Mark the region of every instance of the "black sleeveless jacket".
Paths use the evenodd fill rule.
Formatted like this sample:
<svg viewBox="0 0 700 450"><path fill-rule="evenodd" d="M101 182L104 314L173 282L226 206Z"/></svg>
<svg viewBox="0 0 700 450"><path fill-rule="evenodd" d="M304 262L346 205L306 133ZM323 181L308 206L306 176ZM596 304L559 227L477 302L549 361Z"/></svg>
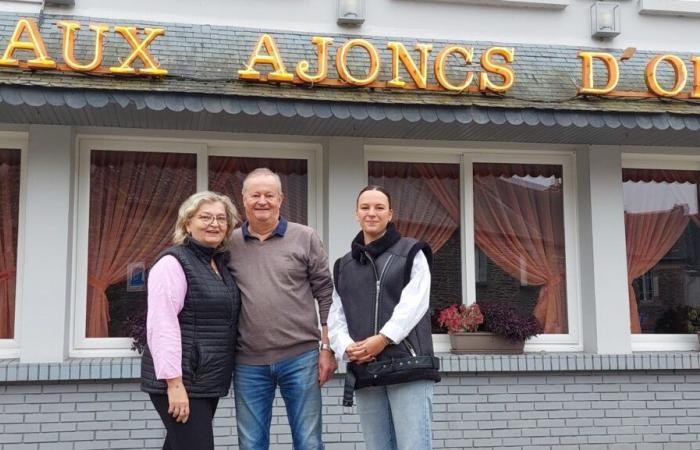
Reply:
<svg viewBox="0 0 700 450"><path fill-rule="evenodd" d="M336 261L334 268L335 287L341 299L350 337L356 342L378 333L392 315L395 307L398 303L403 289L409 281L414 258L418 251L424 252L430 264L432 260L432 252L427 244L414 239L401 237L394 225L390 223L386 233L379 239L364 247L362 231L353 242L352 251ZM418 356L434 356L429 312L427 312L402 342L388 346L377 356L377 361L388 361ZM421 368L400 373L383 379L381 384L395 384L423 379L439 381L440 377L437 368ZM371 385L362 382L366 377L361 373L366 371L367 364L348 363L348 369L357 375L355 388L359 388Z"/></svg>
<svg viewBox="0 0 700 450"><path fill-rule="evenodd" d="M229 252L217 252L190 239L183 244L166 249L158 256L157 260L168 254L176 257L183 269L187 280L187 289L184 305L178 317L181 332L182 348L182 373L183 381L189 397L219 397L227 395L230 387L234 363L234 351L236 344L238 315L240 310L240 294L237 286L227 267ZM150 350L147 345L142 358L141 377L141 390L150 393L167 394L167 385L165 381L156 379L153 361ZM212 256L220 273L221 278L212 270L210 263Z"/></svg>

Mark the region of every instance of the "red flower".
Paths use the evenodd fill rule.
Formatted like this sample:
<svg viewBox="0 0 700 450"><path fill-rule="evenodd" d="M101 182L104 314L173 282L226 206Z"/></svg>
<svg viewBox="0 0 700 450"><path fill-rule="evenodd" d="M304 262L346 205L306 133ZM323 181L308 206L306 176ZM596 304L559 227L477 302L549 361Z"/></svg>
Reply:
<svg viewBox="0 0 700 450"><path fill-rule="evenodd" d="M474 303L468 306L463 304L458 306L454 304L441 310L438 317L438 321L440 325L446 327L450 334L457 332L476 332L480 324L484 323L484 317L478 305Z"/></svg>

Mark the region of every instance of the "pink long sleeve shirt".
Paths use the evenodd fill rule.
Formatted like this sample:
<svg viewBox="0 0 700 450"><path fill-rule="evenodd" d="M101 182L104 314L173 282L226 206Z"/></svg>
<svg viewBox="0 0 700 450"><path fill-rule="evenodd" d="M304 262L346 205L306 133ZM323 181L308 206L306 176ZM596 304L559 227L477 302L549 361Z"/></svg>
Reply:
<svg viewBox="0 0 700 450"><path fill-rule="evenodd" d="M179 262L174 256L166 255L157 262L149 272L148 285L147 342L153 359L157 379L166 380L182 376L182 356L181 333L178 319L178 315L184 306L184 301L187 290L187 282L183 269Z"/></svg>

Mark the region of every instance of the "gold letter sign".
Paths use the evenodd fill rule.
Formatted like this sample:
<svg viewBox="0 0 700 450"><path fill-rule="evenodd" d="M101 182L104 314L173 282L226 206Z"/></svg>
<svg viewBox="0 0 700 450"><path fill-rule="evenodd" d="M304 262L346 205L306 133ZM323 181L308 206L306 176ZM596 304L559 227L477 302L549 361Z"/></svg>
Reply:
<svg viewBox="0 0 700 450"><path fill-rule="evenodd" d="M133 74L138 73L150 75L166 75L168 71L160 68L158 64L147 49L148 45L157 37L164 34L166 30L159 28L145 28L146 38L141 42L137 37L137 30L135 27L115 26L114 31L122 35L129 44L133 50L126 60L118 67L110 67L110 72L117 74ZM134 69L131 65L137 58L141 59L144 65L144 69Z"/></svg>
<svg viewBox="0 0 700 450"><path fill-rule="evenodd" d="M674 55L661 55L653 58L648 64L645 71L645 79L648 89L655 94L662 97L672 97L677 95L682 91L686 84L687 80L687 69L683 61L678 57ZM659 83L656 75L659 64L664 61L670 64L674 71L675 80L674 85L670 90L664 89Z"/></svg>
<svg viewBox="0 0 700 450"><path fill-rule="evenodd" d="M64 36L63 39L63 58L66 64L73 70L80 72L87 72L95 70L101 66L103 58L103 49L104 33L110 29L106 26L90 25L90 30L95 32L95 47L93 60L87 64L81 64L75 59L74 50L77 31L81 28L78 22L58 21L57 26L63 29Z"/></svg>
<svg viewBox="0 0 700 450"><path fill-rule="evenodd" d="M594 52L588 52L582 51L578 53L578 57L582 59L582 82L583 86L577 90L579 94L603 95L613 91L619 80L619 67L616 59L610 53ZM593 67L593 59L597 59L603 62L607 69L607 82L605 86L601 88L594 88Z"/></svg>
<svg viewBox="0 0 700 450"><path fill-rule="evenodd" d="M19 61L13 57L16 50L27 50L34 52L35 58L27 61L27 66L31 68L46 69L52 69L56 67L56 62L49 57L44 43L35 21L29 18L25 18L18 21L16 27L8 45L0 62L0 66L10 66L15 67L19 66ZM28 41L24 41L20 40L25 31L28 35Z"/></svg>
<svg viewBox="0 0 700 450"><path fill-rule="evenodd" d="M272 65L275 70L268 74L268 80L273 81L293 81L293 74L287 72L276 45L272 37L267 34L263 34L258 41L255 49L250 58L245 70L238 70L239 76L241 79L260 80L260 73L254 67L259 64L263 64ZM264 46L268 56L259 54Z"/></svg>

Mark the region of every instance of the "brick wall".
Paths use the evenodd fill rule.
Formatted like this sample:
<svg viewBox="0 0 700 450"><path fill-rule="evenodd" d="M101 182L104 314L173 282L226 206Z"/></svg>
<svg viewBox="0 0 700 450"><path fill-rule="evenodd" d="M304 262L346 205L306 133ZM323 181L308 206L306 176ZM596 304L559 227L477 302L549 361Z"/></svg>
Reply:
<svg viewBox="0 0 700 450"><path fill-rule="evenodd" d="M696 371L617 371L613 372L511 373L474 374L456 373L447 375L437 387L434 402L434 448L584 449L700 449L700 374ZM7 383L0 386L0 449L158 449L162 444L163 426L146 397L135 382L77 382ZM335 378L324 390L324 439L329 450L363 449L358 417L354 412L341 406L342 378ZM232 399L228 397L221 401L215 420L216 449L235 449L235 416ZM274 449L290 449L291 439L282 402L277 401L273 412L272 439Z"/></svg>

